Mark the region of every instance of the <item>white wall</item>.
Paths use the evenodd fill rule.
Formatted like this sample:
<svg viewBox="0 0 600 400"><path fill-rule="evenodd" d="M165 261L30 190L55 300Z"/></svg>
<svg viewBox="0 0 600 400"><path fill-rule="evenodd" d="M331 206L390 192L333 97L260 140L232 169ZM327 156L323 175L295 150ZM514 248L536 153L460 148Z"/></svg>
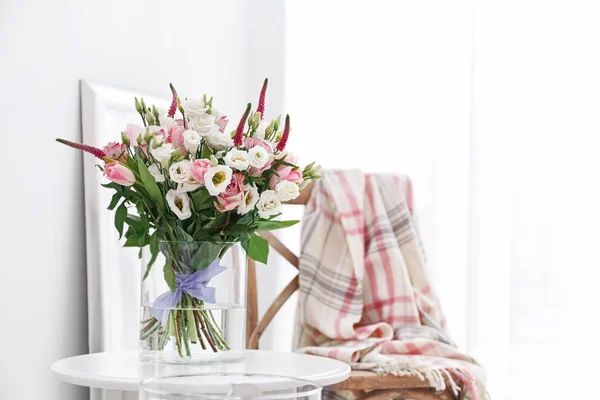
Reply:
<svg viewBox="0 0 600 400"><path fill-rule="evenodd" d="M168 96L168 82L173 81L181 93L198 94L209 92L236 119L252 89L252 101L260 86L259 67L253 67L258 82L248 82L248 17L245 3L228 1L194 1L163 2L156 0L51 1L3 0L0 4L0 111L4 149L0 164L5 177L0 198L0 219L1 223L0 302L3 306L0 339L3 349L0 367L0 399L18 399L79 400L87 398L87 390L58 382L49 370L50 363L64 357L87 352L85 248L81 154L54 143L55 136L80 141L79 79L85 79Z"/></svg>

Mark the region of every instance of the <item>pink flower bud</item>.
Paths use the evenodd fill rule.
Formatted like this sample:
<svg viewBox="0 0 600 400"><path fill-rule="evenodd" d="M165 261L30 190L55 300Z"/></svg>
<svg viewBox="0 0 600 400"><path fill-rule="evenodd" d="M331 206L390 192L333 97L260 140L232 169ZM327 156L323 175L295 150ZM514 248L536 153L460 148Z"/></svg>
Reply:
<svg viewBox="0 0 600 400"><path fill-rule="evenodd" d="M121 185L127 186L131 186L135 183L136 179L132 171L123 165L118 162L113 162L105 165L104 172L108 179L112 181Z"/></svg>

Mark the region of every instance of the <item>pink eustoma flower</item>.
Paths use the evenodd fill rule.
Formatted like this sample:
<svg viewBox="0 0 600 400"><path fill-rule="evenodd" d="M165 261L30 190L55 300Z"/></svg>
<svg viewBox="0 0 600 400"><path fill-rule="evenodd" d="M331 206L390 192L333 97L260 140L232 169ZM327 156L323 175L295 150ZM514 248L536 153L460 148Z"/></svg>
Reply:
<svg viewBox="0 0 600 400"><path fill-rule="evenodd" d="M224 212L233 210L237 208L240 204L243 199L244 180L245 178L244 174L240 173L234 173L231 180L225 191L218 196L215 205L216 209L220 212Z"/></svg>
<svg viewBox="0 0 600 400"><path fill-rule="evenodd" d="M223 116L214 123L219 126L219 131L221 132L225 132L226 127L229 121L226 116Z"/></svg>
<svg viewBox="0 0 600 400"><path fill-rule="evenodd" d="M302 173L301 169L293 170L292 167L281 165L275 170L279 176L275 175L272 176L269 182L269 187L273 190L280 181L285 180L289 181L293 183L301 184L303 182ZM285 156L285 161L292 164L296 164L298 160L292 153L287 152L283 152L276 155L276 159L283 159Z"/></svg>
<svg viewBox="0 0 600 400"><path fill-rule="evenodd" d="M172 143L174 148L179 150L183 156L187 156L187 151L185 147L183 134L185 130L184 126L176 125L169 130L169 136L166 141Z"/></svg>
<svg viewBox="0 0 600 400"><path fill-rule="evenodd" d="M128 124L125 131L126 135L130 142L129 146L134 147L138 145L137 141L138 137L144 133L145 131L146 130L142 127L137 125L132 124Z"/></svg>
<svg viewBox="0 0 600 400"><path fill-rule="evenodd" d="M111 142L104 146L103 150L106 156L111 159L116 161L125 162L127 155L127 146L123 143Z"/></svg>
<svg viewBox="0 0 600 400"><path fill-rule="evenodd" d="M210 160L206 159L197 159L191 162L191 174L195 181L200 184L204 184L205 182L204 176L206 172L211 166Z"/></svg>
<svg viewBox="0 0 600 400"><path fill-rule="evenodd" d="M104 172L108 179L118 184L125 186L130 186L134 184L136 180L133 172L123 165L118 162L111 162L113 163L106 164L104 168Z"/></svg>

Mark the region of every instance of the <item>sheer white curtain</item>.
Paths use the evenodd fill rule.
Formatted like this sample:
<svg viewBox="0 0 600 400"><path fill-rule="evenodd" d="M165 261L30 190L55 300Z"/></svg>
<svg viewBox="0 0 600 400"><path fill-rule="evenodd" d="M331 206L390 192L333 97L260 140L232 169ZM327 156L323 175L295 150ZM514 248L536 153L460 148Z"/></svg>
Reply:
<svg viewBox="0 0 600 400"><path fill-rule="evenodd" d="M495 4L486 1L432 2L413 4L408 2L288 1L286 12L286 109L293 111L293 146L307 159L317 159L330 168L360 167L364 169L404 172L412 176L430 268L448 317L450 330L461 346L477 358L488 370L491 395L500 399L556 398L588 395L587 386L569 387L562 382L593 382L594 364L600 349L594 334L597 323L590 306L599 303L600 291L596 289L600 257L595 246L600 217L600 191L595 179L600 168L600 158L596 156L600 142L600 27L597 23L600 13L592 3L559 1L555 4L533 0Z"/></svg>

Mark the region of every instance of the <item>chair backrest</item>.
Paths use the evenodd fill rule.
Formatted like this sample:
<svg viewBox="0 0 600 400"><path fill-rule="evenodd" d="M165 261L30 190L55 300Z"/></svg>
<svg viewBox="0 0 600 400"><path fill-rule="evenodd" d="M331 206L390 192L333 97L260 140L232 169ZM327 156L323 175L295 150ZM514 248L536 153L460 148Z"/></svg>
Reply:
<svg viewBox="0 0 600 400"><path fill-rule="evenodd" d="M258 312L257 283L256 278L256 267L254 259L248 258L247 310L246 327L246 349L258 349L258 344L260 337L278 312L285 303L299 287L299 279L297 275L281 292L275 299L263 316L259 321ZM299 268L299 258L273 234L269 232L262 232L261 234L269 243L269 245L289 262L297 269ZM303 190L298 198L285 204L306 205L310 197L312 190L312 183Z"/></svg>

